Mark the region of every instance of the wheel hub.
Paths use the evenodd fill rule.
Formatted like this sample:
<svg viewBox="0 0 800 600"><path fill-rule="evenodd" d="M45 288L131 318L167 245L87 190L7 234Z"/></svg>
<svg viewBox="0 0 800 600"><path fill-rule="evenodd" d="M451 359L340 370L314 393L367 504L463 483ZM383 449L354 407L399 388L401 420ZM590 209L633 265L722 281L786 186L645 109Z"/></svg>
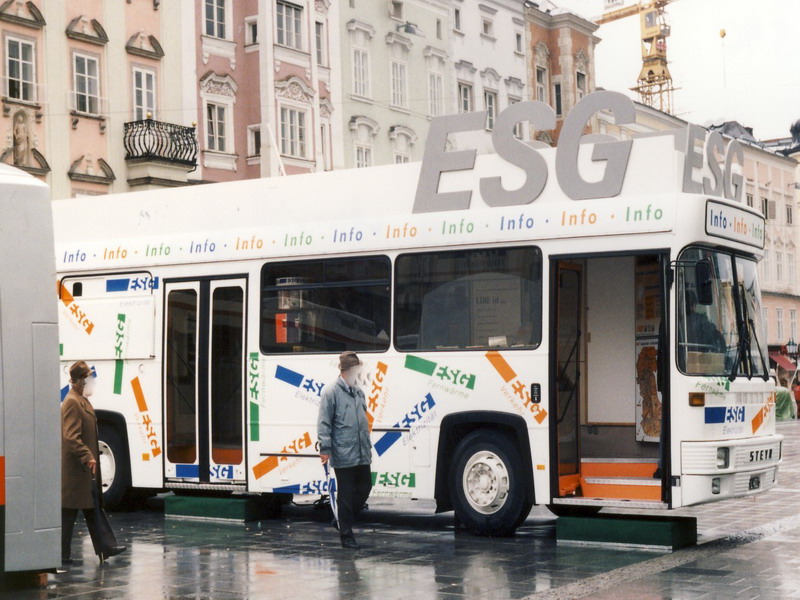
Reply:
<svg viewBox="0 0 800 600"><path fill-rule="evenodd" d="M507 500L509 488L509 477L507 467L497 454L489 451L480 451L472 456L467 462L464 469L463 484L466 499L475 510L483 514L493 514L502 508Z"/></svg>
<svg viewBox="0 0 800 600"><path fill-rule="evenodd" d="M116 467L116 463L114 455L110 447L104 442L101 439L98 443L100 455L99 460L102 477L102 481L101 483L103 492L107 491L113 483L115 477Z"/></svg>

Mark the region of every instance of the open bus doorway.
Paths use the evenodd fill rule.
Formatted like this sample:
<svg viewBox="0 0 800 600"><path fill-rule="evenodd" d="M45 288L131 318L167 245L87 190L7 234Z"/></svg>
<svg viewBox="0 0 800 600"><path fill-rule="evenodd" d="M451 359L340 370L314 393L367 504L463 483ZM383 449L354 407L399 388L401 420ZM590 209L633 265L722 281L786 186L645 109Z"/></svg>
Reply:
<svg viewBox="0 0 800 600"><path fill-rule="evenodd" d="M553 260L551 269L553 285L551 312L551 407L553 435L553 510L558 514L597 511L599 507L619 505L664 508L667 499L663 486L665 479L665 415L659 371L666 342L663 329L665 288L664 265L667 255L654 254L588 257Z"/></svg>

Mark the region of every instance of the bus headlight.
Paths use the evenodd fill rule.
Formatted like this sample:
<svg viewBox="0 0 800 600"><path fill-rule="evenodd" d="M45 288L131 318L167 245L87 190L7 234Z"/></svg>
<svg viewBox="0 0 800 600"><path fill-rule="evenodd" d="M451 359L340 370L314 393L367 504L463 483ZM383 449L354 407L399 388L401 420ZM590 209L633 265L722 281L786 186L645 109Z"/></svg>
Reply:
<svg viewBox="0 0 800 600"><path fill-rule="evenodd" d="M717 449L717 469L727 469L729 466L729 457L730 455L729 448L725 447L721 447Z"/></svg>
<svg viewBox="0 0 800 600"><path fill-rule="evenodd" d="M716 495L720 493L721 489L721 478L717 477L716 477L712 479L712 494Z"/></svg>

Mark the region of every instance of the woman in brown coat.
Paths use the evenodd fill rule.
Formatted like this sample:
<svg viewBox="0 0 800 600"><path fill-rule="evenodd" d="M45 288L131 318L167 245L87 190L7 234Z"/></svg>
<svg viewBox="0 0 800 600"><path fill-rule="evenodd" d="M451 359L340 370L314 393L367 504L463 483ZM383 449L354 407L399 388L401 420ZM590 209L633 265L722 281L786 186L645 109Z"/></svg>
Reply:
<svg viewBox="0 0 800 600"><path fill-rule="evenodd" d="M70 381L72 386L61 406L62 422L62 563L71 564L71 539L78 511L82 509L95 551L102 561L125 550L125 546L119 546L102 509L102 495L97 423L95 412L88 398L93 392L94 378L90 368L83 360L72 365L70 369Z"/></svg>

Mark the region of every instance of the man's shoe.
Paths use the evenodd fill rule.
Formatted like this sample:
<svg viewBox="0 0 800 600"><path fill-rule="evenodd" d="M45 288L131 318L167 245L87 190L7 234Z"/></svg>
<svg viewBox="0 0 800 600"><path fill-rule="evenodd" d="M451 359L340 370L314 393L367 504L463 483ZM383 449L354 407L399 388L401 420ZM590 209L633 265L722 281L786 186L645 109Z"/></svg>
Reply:
<svg viewBox="0 0 800 600"><path fill-rule="evenodd" d="M109 558L117 555L127 550L127 546L115 546L105 552L104 552L99 555L100 561L103 562Z"/></svg>
<svg viewBox="0 0 800 600"><path fill-rule="evenodd" d="M342 537L341 540L342 547L348 549L352 549L357 550L361 548L357 542L354 537Z"/></svg>

